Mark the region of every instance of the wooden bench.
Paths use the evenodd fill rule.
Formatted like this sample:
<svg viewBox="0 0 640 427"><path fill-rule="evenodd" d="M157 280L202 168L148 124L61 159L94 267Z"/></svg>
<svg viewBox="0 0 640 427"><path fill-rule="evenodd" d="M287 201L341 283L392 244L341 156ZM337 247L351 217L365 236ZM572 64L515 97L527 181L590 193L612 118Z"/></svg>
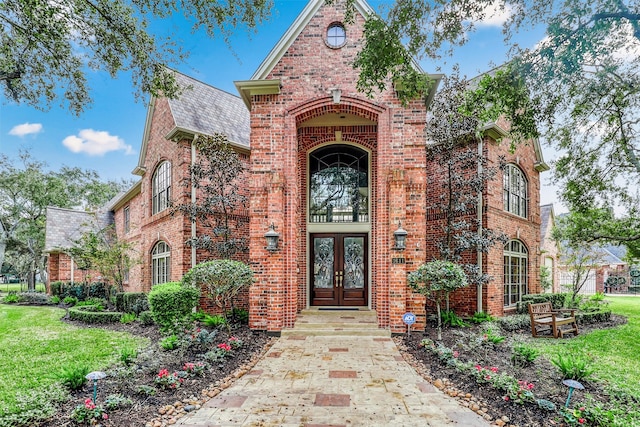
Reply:
<svg viewBox="0 0 640 427"><path fill-rule="evenodd" d="M546 330L550 330L554 338L562 338L567 333L573 333L578 336L578 329L574 309L569 309L553 310L552 306L550 302L529 304L528 308L531 321L531 328L533 337L538 337L540 333ZM569 324L569 328L563 328L561 327Z"/></svg>

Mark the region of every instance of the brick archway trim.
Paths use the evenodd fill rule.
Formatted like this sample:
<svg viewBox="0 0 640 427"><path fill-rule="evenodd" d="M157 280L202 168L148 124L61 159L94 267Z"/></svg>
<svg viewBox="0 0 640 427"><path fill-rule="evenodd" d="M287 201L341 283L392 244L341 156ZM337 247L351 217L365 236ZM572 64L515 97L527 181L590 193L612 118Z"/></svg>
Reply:
<svg viewBox="0 0 640 427"><path fill-rule="evenodd" d="M374 122L378 122L378 116L386 110L386 108L374 103L354 97L342 96L339 104L334 103L332 97L322 97L306 101L288 110L287 114L295 116L296 126L310 119L324 115L328 113L344 113L356 115L365 118Z"/></svg>

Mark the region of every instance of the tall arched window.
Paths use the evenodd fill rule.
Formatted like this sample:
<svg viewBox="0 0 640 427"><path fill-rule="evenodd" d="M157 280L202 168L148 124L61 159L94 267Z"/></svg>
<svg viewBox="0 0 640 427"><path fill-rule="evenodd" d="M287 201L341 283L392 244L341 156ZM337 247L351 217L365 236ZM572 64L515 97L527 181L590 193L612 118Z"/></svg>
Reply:
<svg viewBox="0 0 640 427"><path fill-rule="evenodd" d="M334 222L369 222L369 180L368 175L369 153L355 146L337 144L322 147L311 153L309 157L309 221L315 223Z"/></svg>
<svg viewBox="0 0 640 427"><path fill-rule="evenodd" d="M157 168L152 178L152 214L158 213L166 209L169 205L171 194L171 163L167 161L163 161Z"/></svg>
<svg viewBox="0 0 640 427"><path fill-rule="evenodd" d="M152 285L168 282L170 277L170 247L163 241L159 241L154 247L152 253Z"/></svg>
<svg viewBox="0 0 640 427"><path fill-rule="evenodd" d="M517 240L510 240L504 247L504 306L506 307L515 305L527 291L528 277L528 252L524 244Z"/></svg>
<svg viewBox="0 0 640 427"><path fill-rule="evenodd" d="M511 164L507 164L504 170L503 181L504 210L513 214L527 218L527 208L528 200L527 181L524 174L518 166Z"/></svg>

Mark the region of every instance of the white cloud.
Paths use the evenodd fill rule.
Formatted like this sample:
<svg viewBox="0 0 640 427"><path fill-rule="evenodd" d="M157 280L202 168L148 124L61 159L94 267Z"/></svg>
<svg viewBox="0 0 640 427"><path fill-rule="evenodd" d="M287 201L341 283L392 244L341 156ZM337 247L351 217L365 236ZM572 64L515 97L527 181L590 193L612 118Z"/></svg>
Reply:
<svg viewBox="0 0 640 427"><path fill-rule="evenodd" d="M511 16L513 9L511 5L504 3L504 7L500 7L504 2L500 0L496 0L489 6L484 10L485 14L482 20L475 21L475 25L481 27L501 27Z"/></svg>
<svg viewBox="0 0 640 427"><path fill-rule="evenodd" d="M14 126L9 132L10 136L11 135L22 137L32 134L37 134L41 132L43 127L41 123L24 123L19 125Z"/></svg>
<svg viewBox="0 0 640 427"><path fill-rule="evenodd" d="M70 135L63 140L62 144L74 153L84 153L90 156L101 156L112 151L123 151L127 154L133 154L133 150L131 146L124 143L122 139L117 136L114 136L105 131L96 131L92 129L83 129L76 135Z"/></svg>

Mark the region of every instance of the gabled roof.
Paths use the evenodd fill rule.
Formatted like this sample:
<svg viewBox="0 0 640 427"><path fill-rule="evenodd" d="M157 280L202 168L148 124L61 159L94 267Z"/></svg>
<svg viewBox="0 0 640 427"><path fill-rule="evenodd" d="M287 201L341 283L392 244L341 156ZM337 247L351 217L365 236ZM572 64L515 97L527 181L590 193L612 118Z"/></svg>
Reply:
<svg viewBox="0 0 640 427"><path fill-rule="evenodd" d="M549 227L553 227L555 219L555 216L553 208L553 204L548 204L540 206L540 213L541 223L540 230L541 240L544 241L548 231Z"/></svg>
<svg viewBox="0 0 640 427"><path fill-rule="evenodd" d="M166 139L177 140L185 138L191 138L197 134L210 135L221 133L227 136L231 144L241 149L248 150L250 145L250 119L249 114L243 102L239 97L204 83L174 70L177 83L183 91L176 99L167 99L175 126L166 134ZM133 173L139 175L144 174L144 162L150 134L151 121L155 107L156 99L152 97L148 110L138 164Z"/></svg>
<svg viewBox="0 0 640 427"><path fill-rule="evenodd" d="M251 80L259 80L266 79L276 65L303 30L322 6L326 4L326 0L311 0L284 34L260 65L251 78ZM363 0L354 0L354 4L355 10L365 17L376 12Z"/></svg>
<svg viewBox="0 0 640 427"><path fill-rule="evenodd" d="M63 251L73 246L73 242L81 237L83 233L91 230L96 231L104 228L113 223L113 218L110 212L105 210L101 210L97 212L90 212L54 207L46 207L45 247L43 251L48 252Z"/></svg>

